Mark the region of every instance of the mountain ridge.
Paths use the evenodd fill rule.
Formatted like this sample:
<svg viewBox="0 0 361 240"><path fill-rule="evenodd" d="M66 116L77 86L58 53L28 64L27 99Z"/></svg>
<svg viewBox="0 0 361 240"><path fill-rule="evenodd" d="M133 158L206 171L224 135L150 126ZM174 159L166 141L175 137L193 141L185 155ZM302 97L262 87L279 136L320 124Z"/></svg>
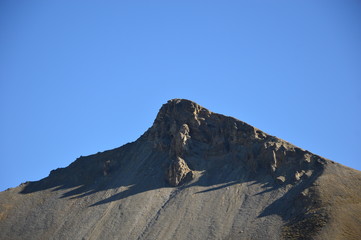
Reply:
<svg viewBox="0 0 361 240"><path fill-rule="evenodd" d="M240 120L212 112L191 101L183 99L172 99L162 106L152 126L135 141L111 150L79 158L67 167L51 171L48 177L36 182L30 182L0 194L0 237L8 239L58 239L62 238L83 239L202 239L207 238L216 239L322 239L326 236L335 239L357 239L361 234L358 229L361 213L361 201L360 190L361 176L359 172L309 152L268 134ZM337 220L337 215L343 215L343 223ZM36 208L27 209L35 204ZM65 218L65 213L72 217ZM29 226L28 222L35 222Z"/></svg>

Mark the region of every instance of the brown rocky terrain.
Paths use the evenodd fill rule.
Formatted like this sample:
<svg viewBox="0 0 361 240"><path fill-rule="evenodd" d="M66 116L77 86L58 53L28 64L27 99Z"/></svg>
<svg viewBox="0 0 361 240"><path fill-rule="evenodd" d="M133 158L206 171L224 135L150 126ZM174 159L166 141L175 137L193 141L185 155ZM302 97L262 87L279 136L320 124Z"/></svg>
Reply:
<svg viewBox="0 0 361 240"><path fill-rule="evenodd" d="M136 141L115 149L79 158L67 167L51 171L49 176L39 181L26 183L0 193L0 239L226 239L361 239L361 172L341 165L290 144L234 118L214 113L189 100L175 99L163 105L152 126Z"/></svg>

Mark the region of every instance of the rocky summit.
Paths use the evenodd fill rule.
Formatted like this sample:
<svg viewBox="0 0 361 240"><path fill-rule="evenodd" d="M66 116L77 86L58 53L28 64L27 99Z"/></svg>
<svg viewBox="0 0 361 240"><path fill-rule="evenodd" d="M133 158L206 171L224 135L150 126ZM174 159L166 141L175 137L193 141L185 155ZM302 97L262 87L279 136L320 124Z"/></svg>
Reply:
<svg viewBox="0 0 361 240"><path fill-rule="evenodd" d="M0 193L0 239L128 239L132 240L169 239L229 239L361 239L361 172L341 165L293 145L234 118L214 113L191 101L175 98L162 106L152 126L136 141L115 149L76 159L69 167L52 170L47 178L34 182L28 182Z"/></svg>

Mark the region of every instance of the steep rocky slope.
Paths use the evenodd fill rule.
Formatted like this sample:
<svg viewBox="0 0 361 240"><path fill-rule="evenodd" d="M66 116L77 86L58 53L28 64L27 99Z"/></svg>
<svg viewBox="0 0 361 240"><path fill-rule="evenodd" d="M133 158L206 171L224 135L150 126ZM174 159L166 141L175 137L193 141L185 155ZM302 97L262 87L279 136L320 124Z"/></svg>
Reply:
<svg viewBox="0 0 361 240"><path fill-rule="evenodd" d="M137 140L119 148L79 158L67 167L52 171L48 177L36 182L29 182L0 193L0 239L361 239L361 173L311 153L270 135L239 120L211 112L195 103L187 100L175 99L162 106L152 127Z"/></svg>

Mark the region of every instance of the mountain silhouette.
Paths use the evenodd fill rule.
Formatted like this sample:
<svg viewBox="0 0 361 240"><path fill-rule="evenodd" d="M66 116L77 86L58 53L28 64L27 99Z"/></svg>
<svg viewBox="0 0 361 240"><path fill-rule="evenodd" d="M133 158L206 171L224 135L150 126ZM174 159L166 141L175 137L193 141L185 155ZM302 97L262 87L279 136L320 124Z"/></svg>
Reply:
<svg viewBox="0 0 361 240"><path fill-rule="evenodd" d="M152 126L134 142L126 144L118 148L77 159L67 167L51 171L49 176L39 181L25 183L0 193L0 239L174 239L361 239L361 172L347 167L297 147L283 140L270 135L240 120L212 112L194 102L183 99L172 99L162 106Z"/></svg>

